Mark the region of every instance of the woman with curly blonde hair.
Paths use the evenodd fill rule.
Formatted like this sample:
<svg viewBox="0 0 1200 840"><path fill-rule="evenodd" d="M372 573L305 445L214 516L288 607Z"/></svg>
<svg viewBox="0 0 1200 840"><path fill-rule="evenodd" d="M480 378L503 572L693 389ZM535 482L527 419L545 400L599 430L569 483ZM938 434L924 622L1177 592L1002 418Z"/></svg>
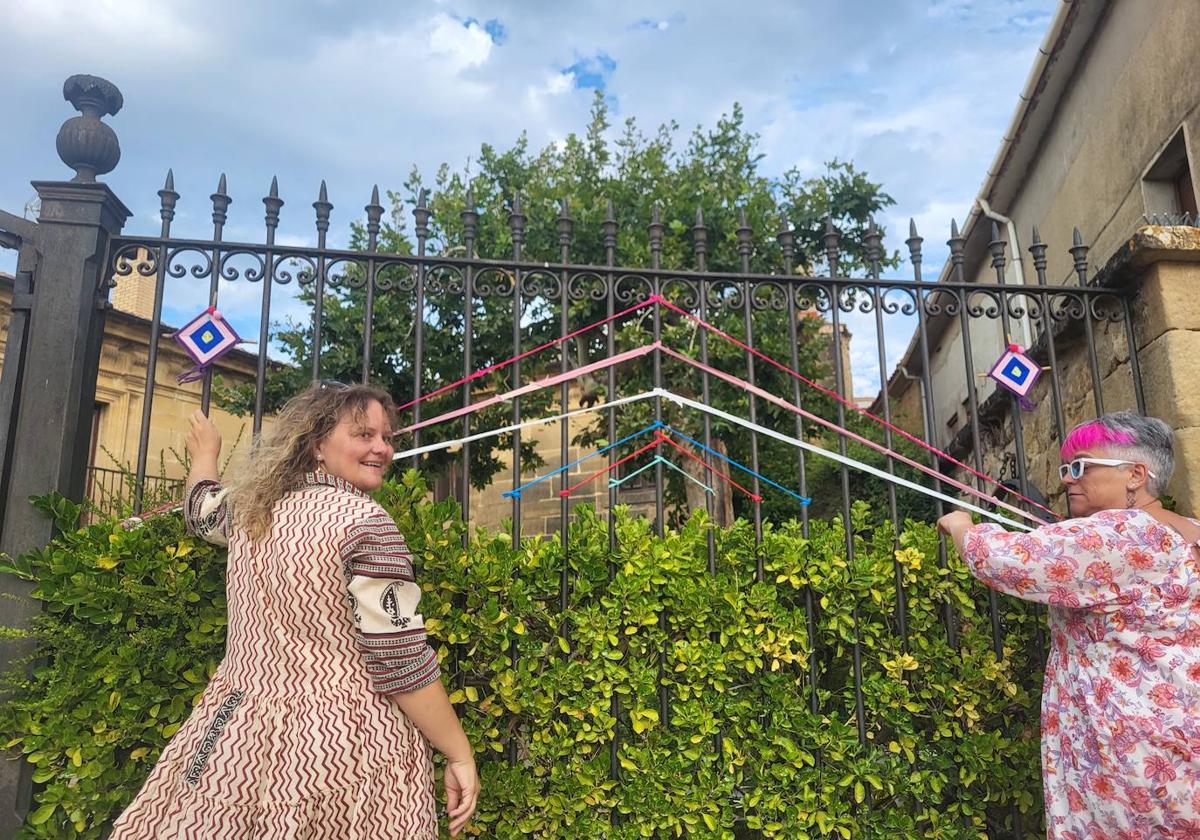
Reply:
<svg viewBox="0 0 1200 840"><path fill-rule="evenodd" d="M380 840L387 838L431 839L438 837L431 746L446 755L445 781L450 833L456 836L472 815L480 788L472 750L442 686L438 658L427 642L410 554L391 517L366 494L380 487L392 458L393 405L386 393L367 386L331 384L312 387L290 401L279 414L273 436L256 447L244 475L227 490L218 481L219 432L199 410L193 413L187 446L191 461L184 512L190 530L211 542L228 545L228 634L226 655L186 723L165 748L144 787L116 823L112 840L180 838Z"/></svg>

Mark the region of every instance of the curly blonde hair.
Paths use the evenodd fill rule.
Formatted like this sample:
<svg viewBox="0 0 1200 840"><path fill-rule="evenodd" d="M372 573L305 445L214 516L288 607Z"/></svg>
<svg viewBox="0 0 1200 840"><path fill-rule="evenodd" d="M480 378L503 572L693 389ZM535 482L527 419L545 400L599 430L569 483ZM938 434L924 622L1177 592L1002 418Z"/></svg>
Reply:
<svg viewBox="0 0 1200 840"><path fill-rule="evenodd" d="M316 448L348 414L357 420L376 402L382 406L392 428L396 425L394 402L385 391L366 385L343 385L339 383L323 383L311 387L288 401L277 416L272 434L255 445L246 467L230 488L229 499L235 521L255 542L269 535L274 504L287 493L301 485L304 475L317 469Z"/></svg>

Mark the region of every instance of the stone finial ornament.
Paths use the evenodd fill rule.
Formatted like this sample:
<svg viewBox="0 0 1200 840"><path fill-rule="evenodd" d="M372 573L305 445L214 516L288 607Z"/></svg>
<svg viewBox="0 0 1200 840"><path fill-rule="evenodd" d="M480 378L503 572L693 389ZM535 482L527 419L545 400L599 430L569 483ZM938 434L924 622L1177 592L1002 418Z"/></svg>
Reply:
<svg viewBox="0 0 1200 840"><path fill-rule="evenodd" d="M65 121L57 134L56 147L60 158L77 173L72 182L93 183L98 176L112 171L120 159L120 148L116 134L111 127L101 121L102 116L117 114L123 105L123 98L118 88L105 79L89 75L73 75L64 82L63 95L82 114Z"/></svg>

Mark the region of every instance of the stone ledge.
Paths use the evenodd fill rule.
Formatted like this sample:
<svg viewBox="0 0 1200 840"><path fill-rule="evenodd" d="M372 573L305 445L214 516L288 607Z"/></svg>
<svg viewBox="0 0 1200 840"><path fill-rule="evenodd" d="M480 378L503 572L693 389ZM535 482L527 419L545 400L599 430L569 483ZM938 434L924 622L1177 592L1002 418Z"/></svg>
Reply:
<svg viewBox="0 0 1200 840"><path fill-rule="evenodd" d="M1200 263L1200 228L1185 226L1165 226L1147 225L1140 228L1123 244L1094 276L1090 285L1104 287L1118 287L1127 285L1137 280L1149 265L1166 261Z"/></svg>

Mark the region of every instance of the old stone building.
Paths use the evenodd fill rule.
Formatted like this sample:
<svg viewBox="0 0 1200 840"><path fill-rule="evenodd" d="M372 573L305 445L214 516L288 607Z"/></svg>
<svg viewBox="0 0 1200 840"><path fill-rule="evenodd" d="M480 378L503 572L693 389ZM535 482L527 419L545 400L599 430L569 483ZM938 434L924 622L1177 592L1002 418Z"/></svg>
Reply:
<svg viewBox="0 0 1200 840"><path fill-rule="evenodd" d="M153 312L153 279L134 275L117 278L105 324L93 418L87 488L87 496L100 510L118 512L132 495L126 475L136 466ZM176 377L193 364L191 359L171 336L173 329L164 324L160 337L148 443L147 494L156 498L179 494L186 471L181 459L189 416L201 403L201 382L178 383ZM222 461L230 457L230 466L235 468L250 446L251 418L235 416L214 406L209 413L225 439ZM235 348L216 362L213 368L227 384L254 382L257 364L256 354ZM11 309L13 277L0 273L0 366L3 358ZM264 428L269 427L270 418L264 418Z"/></svg>
<svg viewBox="0 0 1200 840"><path fill-rule="evenodd" d="M1078 228L1086 244L1086 273L1090 285L1137 288L1132 317L1148 413L1162 417L1177 430L1180 463L1200 460L1200 399L1193 396L1200 369L1200 230L1196 230L1196 162L1200 153L1200 79L1195 72L1195 40L1200 28L1200 4L1190 0L1063 0L1039 53L1013 118L962 229L964 278L969 282L996 282L989 246L995 230L1006 247L1005 282L1015 287L1038 282L1030 247L1034 227L1047 247L1045 277L1048 284L1078 284L1072 230ZM915 334L887 387L894 416L962 459L973 449L960 319L952 315L927 321L933 415L926 416L920 384L908 376L922 376L918 338ZM1058 436L1047 377L1042 377L1033 394L1034 410L1021 412L1029 479L1053 498L1057 491ZM1066 426L1096 415L1096 404L1084 335L1068 330L1057 338L1057 369ZM1124 322L1097 322L1094 342L1104 411L1135 407ZM995 396L991 381L976 377L986 468L993 474L1012 471L1012 401ZM1005 337L997 319L973 318L970 325L974 374L986 373L1008 340L1030 348L1041 338L1041 322L1033 318L1016 319ZM1200 506L1200 473L1180 468L1169 490L1186 511ZM953 267L947 262L939 280L950 280Z"/></svg>

